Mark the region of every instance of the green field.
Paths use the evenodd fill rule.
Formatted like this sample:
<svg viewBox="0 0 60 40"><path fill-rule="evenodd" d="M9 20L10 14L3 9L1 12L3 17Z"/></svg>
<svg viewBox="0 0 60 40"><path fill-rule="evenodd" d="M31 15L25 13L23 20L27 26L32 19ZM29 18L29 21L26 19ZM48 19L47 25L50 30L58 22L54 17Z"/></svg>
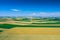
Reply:
<svg viewBox="0 0 60 40"><path fill-rule="evenodd" d="M4 28L8 29L16 27L46 27L51 28L49 27L56 28L60 28L60 24L34 24L24 25L20 25L8 24L0 24L0 28Z"/></svg>

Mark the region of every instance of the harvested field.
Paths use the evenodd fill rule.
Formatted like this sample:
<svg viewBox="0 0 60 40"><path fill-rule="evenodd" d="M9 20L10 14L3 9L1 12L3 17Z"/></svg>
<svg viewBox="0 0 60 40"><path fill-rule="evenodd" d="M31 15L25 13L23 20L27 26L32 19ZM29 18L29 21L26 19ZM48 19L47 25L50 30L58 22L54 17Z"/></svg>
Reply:
<svg viewBox="0 0 60 40"><path fill-rule="evenodd" d="M0 36L0 40L60 40L60 28L13 28L8 30L7 30L1 33Z"/></svg>
<svg viewBox="0 0 60 40"><path fill-rule="evenodd" d="M24 28L20 27L22 28L17 27L19 28L14 28L4 31L11 34L42 34L55 35L60 35L60 28L31 28L33 27L30 28L26 27L28 28Z"/></svg>

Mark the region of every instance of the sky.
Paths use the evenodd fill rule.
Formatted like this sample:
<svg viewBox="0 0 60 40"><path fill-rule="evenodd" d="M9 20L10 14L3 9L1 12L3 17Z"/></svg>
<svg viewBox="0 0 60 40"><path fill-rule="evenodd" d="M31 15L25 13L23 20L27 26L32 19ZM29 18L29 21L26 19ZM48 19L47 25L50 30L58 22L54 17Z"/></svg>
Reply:
<svg viewBox="0 0 60 40"><path fill-rule="evenodd" d="M45 17L48 16L52 16L57 17L58 16L59 18L60 14L60 0L0 0L0 16L41 16Z"/></svg>

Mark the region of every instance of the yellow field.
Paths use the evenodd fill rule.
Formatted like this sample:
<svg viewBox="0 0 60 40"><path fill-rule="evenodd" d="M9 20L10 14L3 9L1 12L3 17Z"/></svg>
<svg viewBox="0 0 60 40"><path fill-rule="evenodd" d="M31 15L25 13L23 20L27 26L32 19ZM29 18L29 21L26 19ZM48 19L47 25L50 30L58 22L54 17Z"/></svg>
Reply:
<svg viewBox="0 0 60 40"><path fill-rule="evenodd" d="M4 33L15 34L42 34L55 35L60 35L60 28L14 28L4 31Z"/></svg>
<svg viewBox="0 0 60 40"><path fill-rule="evenodd" d="M3 32L2 33L1 35L0 33L0 40L60 40L60 28L11 28L13 29L6 30Z"/></svg>

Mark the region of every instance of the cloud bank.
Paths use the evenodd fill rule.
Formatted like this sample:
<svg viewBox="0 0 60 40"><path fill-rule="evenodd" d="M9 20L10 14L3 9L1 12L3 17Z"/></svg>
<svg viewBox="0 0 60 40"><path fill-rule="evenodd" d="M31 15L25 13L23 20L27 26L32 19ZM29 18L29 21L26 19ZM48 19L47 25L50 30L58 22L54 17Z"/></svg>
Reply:
<svg viewBox="0 0 60 40"><path fill-rule="evenodd" d="M39 16L46 17L60 17L60 12L41 12L40 11Z"/></svg>

